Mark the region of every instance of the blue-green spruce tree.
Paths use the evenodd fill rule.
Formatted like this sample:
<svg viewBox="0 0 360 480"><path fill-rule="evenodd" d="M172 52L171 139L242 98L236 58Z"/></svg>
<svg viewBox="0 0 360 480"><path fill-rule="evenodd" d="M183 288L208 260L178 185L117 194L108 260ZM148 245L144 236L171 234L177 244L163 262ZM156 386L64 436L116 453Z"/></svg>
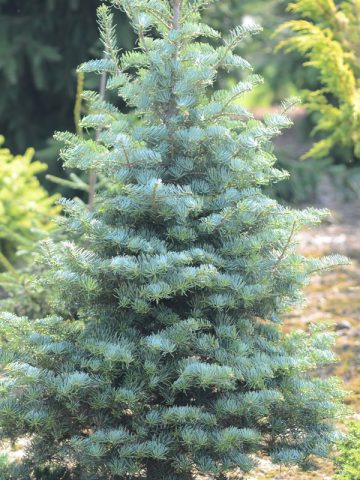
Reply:
<svg viewBox="0 0 360 480"><path fill-rule="evenodd" d="M236 471L240 477L255 467L258 456L269 455L275 463L308 466L312 456L326 456L333 436L332 418L339 412L339 394L335 382L316 378L310 373L317 367L334 359L328 347L331 340L325 332L283 334L280 314L300 300L302 287L312 272L330 267L339 259L308 260L295 252L295 235L302 225L316 223L321 215L315 210L293 211L262 194L261 187L284 178L284 173L275 169L270 139L290 123L284 114L268 115L263 122L255 121L238 99L261 80L237 51L243 37L260 31L257 26L239 26L222 41L218 32L201 23L199 10L208 2L204 0L111 0L112 6L125 10L138 36L138 49L118 54L109 7L101 6L98 12L105 57L82 65L79 70L108 72L107 89L117 92L131 109L126 115L91 91L84 94L91 111L82 121L83 127L100 131L97 141L66 133L56 135L65 145L62 154L66 167L96 170L106 188L99 188L92 211L78 201L62 201L67 216L63 224L72 241L43 245L49 269L46 280L57 287L57 303L67 315L32 321L2 313L2 360L6 374L1 383L0 417L3 438L28 437L26 454L7 476L12 479L153 480L191 480L202 474L219 480ZM219 70L243 69L244 80L227 90L212 90Z"/></svg>

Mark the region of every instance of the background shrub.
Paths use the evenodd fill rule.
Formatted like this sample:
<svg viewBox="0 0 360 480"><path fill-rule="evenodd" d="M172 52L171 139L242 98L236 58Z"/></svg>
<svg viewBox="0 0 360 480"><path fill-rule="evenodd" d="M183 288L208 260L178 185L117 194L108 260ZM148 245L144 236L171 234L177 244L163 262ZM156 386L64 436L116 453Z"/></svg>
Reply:
<svg viewBox="0 0 360 480"><path fill-rule="evenodd" d="M8 148L0 148L0 260L4 269L7 265L6 261L17 261L16 255L20 255L22 251L28 251L32 249L35 242L44 237L54 227L53 218L59 211L59 207L54 206L54 202L58 198L56 195L50 196L40 184L36 175L46 170L46 165L33 160L34 150L30 148L22 155L13 155ZM0 136L0 146L4 143L4 138Z"/></svg>
<svg viewBox="0 0 360 480"><path fill-rule="evenodd" d="M40 268L36 263L38 242L44 239L55 227L54 219L58 215L60 207L54 205L57 195L49 196L45 189L40 185L37 175L46 169L46 165L33 160L34 150L30 148L22 155L13 156L8 148L0 148L0 291L0 309L31 316L44 314L47 309L47 302L49 290L44 289L39 284L35 285L35 274ZM0 137L0 146L4 141L3 137Z"/></svg>
<svg viewBox="0 0 360 480"><path fill-rule="evenodd" d="M289 5L289 10L299 18L283 24L279 31L290 32L292 35L281 42L279 47L291 52L296 51L304 55L307 60L306 65L311 67L317 73L320 84L317 89L309 89L304 92L305 105L314 115L315 126L314 133L318 136L318 140L303 158L313 157L320 158L331 156L340 162L358 163L360 159L360 111L359 107L360 83L360 65L358 53L360 46L360 34L359 30L360 14L360 3L356 0L336 2L332 0L297 0Z"/></svg>
<svg viewBox="0 0 360 480"><path fill-rule="evenodd" d="M347 434L343 441L337 445L339 454L336 458L337 472L336 479L341 480L360 480L360 421L351 421L346 424L347 428Z"/></svg>

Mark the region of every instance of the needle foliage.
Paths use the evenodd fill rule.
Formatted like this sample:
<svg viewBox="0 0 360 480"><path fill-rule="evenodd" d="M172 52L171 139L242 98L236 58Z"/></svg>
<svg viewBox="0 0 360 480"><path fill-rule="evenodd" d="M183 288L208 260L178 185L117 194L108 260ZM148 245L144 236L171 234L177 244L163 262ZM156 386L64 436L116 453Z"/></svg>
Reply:
<svg viewBox="0 0 360 480"><path fill-rule="evenodd" d="M56 135L64 144L62 154L66 167L97 171L107 188L98 187L93 210L79 202L63 200L64 224L73 241L44 244L44 256L49 266L47 283L56 289L56 301L68 315L32 321L9 314L1 314L0 326L6 341L2 350L2 362L5 373L0 388L0 419L3 438L28 437L26 453L7 478L20 480L52 478L75 480L193 480L200 474L220 480L252 470L259 455L268 455L275 463L308 467L313 456L327 456L333 436L333 418L340 412L337 382L311 376L313 369L334 360L329 347L333 339L322 330L284 335L281 324L282 313L301 300L301 290L312 272L326 269L343 260L338 258L306 259L296 252L296 233L305 224L317 223L322 214L314 209L296 211L283 207L263 193L261 188L286 176L274 167L271 139L290 123L284 114L269 114L263 122L254 120L239 99L261 81L238 51L243 38L260 31L256 25L239 26L222 39L219 33L202 22L199 11L209 2L202 0L112 0L113 6L126 12L138 38L138 49L119 54L109 7L100 6L98 13L105 58L80 65L80 72L108 72L107 90L115 90L132 111L125 115L94 92L83 92L90 111L82 120L82 128L98 130L98 141L63 132ZM243 69L243 79L230 89L211 91L219 70Z"/></svg>

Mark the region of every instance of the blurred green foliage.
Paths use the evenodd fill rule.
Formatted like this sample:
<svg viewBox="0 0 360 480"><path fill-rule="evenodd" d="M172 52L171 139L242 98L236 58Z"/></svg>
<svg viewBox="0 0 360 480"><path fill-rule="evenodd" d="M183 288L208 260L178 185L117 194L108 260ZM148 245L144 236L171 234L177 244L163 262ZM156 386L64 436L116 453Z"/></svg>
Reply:
<svg viewBox="0 0 360 480"><path fill-rule="evenodd" d="M59 207L54 206L57 195L49 196L41 186L36 175L46 169L46 165L33 160L34 152L32 148L27 149L24 155L13 156L8 148L0 148L0 169L1 173L0 182L0 260L6 269L7 262L13 262L20 250L31 250L35 242L45 236L47 232L53 228L52 218L59 212ZM5 139L0 136L0 147Z"/></svg>
<svg viewBox="0 0 360 480"><path fill-rule="evenodd" d="M294 157L292 150L289 148L280 148L277 152L278 158L277 167L285 170L290 174L287 180L278 183L273 186L270 192L271 196L285 202L292 204L307 204L315 201L316 194L319 181L323 173L327 171L327 167L329 167L329 161L325 160L314 162L299 161L299 159Z"/></svg>
<svg viewBox="0 0 360 480"><path fill-rule="evenodd" d="M0 148L0 285L0 309L31 316L41 314L46 311L50 292L35 284L35 274L40 267L35 264L37 256L36 247L37 242L45 238L51 230L55 228L54 217L59 213L59 207L54 205L57 195L49 196L45 189L41 186L36 175L46 169L46 165L33 160L34 152L31 148L27 149L24 155L13 156L7 148ZM0 147L4 139L0 136Z"/></svg>
<svg viewBox="0 0 360 480"><path fill-rule="evenodd" d="M228 0L214 2L204 14L209 17L209 23L224 34L232 28L242 22L254 22L260 24L263 28L263 32L244 44L242 48L242 54L253 66L256 72L264 76L266 82L255 89L246 101L247 106L266 107L275 103L280 103L284 98L298 94L298 86L306 82L312 83L311 73L303 69L301 56L296 52L291 55L286 55L282 52L274 53L278 40L273 36L274 32L289 16L287 10L288 0Z"/></svg>
<svg viewBox="0 0 360 480"><path fill-rule="evenodd" d="M52 296L52 292L50 288L46 288L39 282L39 277L44 274L42 265L38 264L38 256L37 247L34 245L34 250L29 254L27 263L15 270L0 272L0 311L10 312L20 316L25 316L31 319L44 317L49 313Z"/></svg>
<svg viewBox="0 0 360 480"><path fill-rule="evenodd" d="M359 480L360 476L360 421L354 421L347 422L348 431L347 435L338 445L339 454L336 460L337 472L335 479L339 480Z"/></svg>
<svg viewBox="0 0 360 480"><path fill-rule="evenodd" d="M0 309L28 316L41 315L47 311L51 291L47 291L39 284L35 284L36 273L41 267L36 264L36 243L44 238L55 228L54 217L59 213L59 207L53 205L58 195L49 196L45 189L41 186L36 175L46 169L46 165L33 160L34 152L32 148L27 149L24 155L13 156L8 148L0 148L0 290ZM0 136L0 147L3 142L4 138Z"/></svg>
<svg viewBox="0 0 360 480"><path fill-rule="evenodd" d="M300 52L307 60L306 65L316 71L320 84L318 88L309 88L304 93L306 106L314 115L316 126L313 133L318 135L318 140L304 157L324 158L330 156L334 157L341 162L359 162L360 158L360 63L358 54L360 46L360 0L346 0L338 2L331 0L297 0L289 5L289 9L297 18L283 24L279 30L289 34L279 45L288 52Z"/></svg>

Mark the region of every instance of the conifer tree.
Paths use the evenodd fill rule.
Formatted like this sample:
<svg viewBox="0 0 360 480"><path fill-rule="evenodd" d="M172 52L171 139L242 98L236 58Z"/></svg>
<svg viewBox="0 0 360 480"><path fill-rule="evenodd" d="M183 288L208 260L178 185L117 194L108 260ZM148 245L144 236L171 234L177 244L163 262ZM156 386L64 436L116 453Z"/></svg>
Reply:
<svg viewBox="0 0 360 480"><path fill-rule="evenodd" d="M141 478L148 480L191 480L202 474L219 480L236 471L239 477L253 468L259 455L269 455L275 463L309 466L312 456L326 456L333 437L332 419L339 413L339 393L335 382L312 377L312 369L333 360L329 335L315 328L312 333L282 334L281 313L301 299L301 290L312 271L330 268L339 258L305 259L295 251L295 236L301 225L319 222L320 213L311 209L298 212L284 207L264 195L260 188L285 176L275 168L270 139L290 123L285 115L270 115L262 122L253 120L237 100L261 80L251 73L230 90L209 91L219 70L252 69L237 51L243 37L260 31L257 26L238 27L222 42L218 32L201 23L199 12L207 0L111 0L112 5L125 10L138 36L138 50L119 56L109 8L102 5L98 12L106 58L81 65L80 71L108 72L107 88L117 91L134 113L123 114L92 91L83 93L92 108L81 124L99 131L98 142L67 133L56 134L65 144L62 154L66 166L98 171L107 189L98 188L93 210L76 201L63 201L66 229L74 240L56 244L43 244L49 268L49 282L57 287L57 301L68 315L32 321L2 313L0 328L6 340L1 353L6 374L1 383L0 421L3 438L29 437L26 454L7 479L53 479L112 480Z"/></svg>

